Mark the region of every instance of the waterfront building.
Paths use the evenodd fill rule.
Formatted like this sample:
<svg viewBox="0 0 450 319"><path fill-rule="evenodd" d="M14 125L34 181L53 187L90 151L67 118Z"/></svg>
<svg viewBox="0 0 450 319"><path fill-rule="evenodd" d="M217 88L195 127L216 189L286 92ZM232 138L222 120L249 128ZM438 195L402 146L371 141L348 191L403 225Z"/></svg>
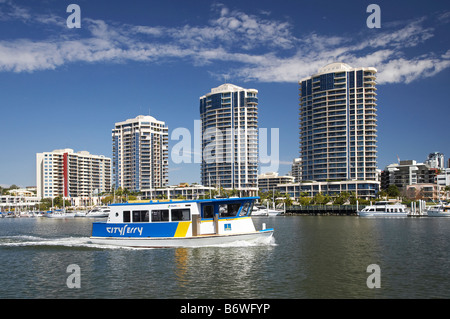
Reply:
<svg viewBox="0 0 450 319"><path fill-rule="evenodd" d="M268 172L257 176L259 177L258 178L258 186L259 190L264 192L276 190L278 184L287 184L287 183L291 184L295 182L295 177L291 176L278 176L278 172Z"/></svg>
<svg viewBox="0 0 450 319"><path fill-rule="evenodd" d="M93 155L86 151L80 151L75 154L73 149L65 148L67 149L58 149L50 152L36 153L36 190L38 198L53 198L57 196L72 197L89 197L103 192L107 192L111 190L111 159L102 155Z"/></svg>
<svg viewBox="0 0 450 319"><path fill-rule="evenodd" d="M291 168L291 177L292 175L295 179L295 182L299 182L302 180L301 165L302 161L301 158L295 158L293 161Z"/></svg>
<svg viewBox="0 0 450 319"><path fill-rule="evenodd" d="M163 121L156 120L154 117L140 115L135 118L120 122L115 123L115 127L112 131L113 157L113 183L115 188L121 187L133 191L141 191L145 189L153 189L159 187L165 187L168 183L168 129Z"/></svg>
<svg viewBox="0 0 450 319"><path fill-rule="evenodd" d="M450 186L450 168L443 168L445 169L441 169L436 177L436 183L441 186L443 187L448 186Z"/></svg>
<svg viewBox="0 0 450 319"><path fill-rule="evenodd" d="M13 211L23 211L36 209L41 199L37 197L38 196L34 195L0 195L0 212Z"/></svg>
<svg viewBox="0 0 450 319"><path fill-rule="evenodd" d="M365 67L353 68L344 63L332 63L322 68L315 74L299 81L300 119L300 150L302 161L302 180L320 181L361 180L373 181L377 180L376 171L377 134L376 74L377 70L372 67Z"/></svg>
<svg viewBox="0 0 450 319"><path fill-rule="evenodd" d="M408 185L423 184L435 184L436 178L438 174L438 168L431 168L428 164L422 163L418 163L414 160L403 160L398 163L394 163L387 166L381 175L381 184L383 189L387 189L391 185L396 185L400 190L405 191Z"/></svg>
<svg viewBox="0 0 450 319"><path fill-rule="evenodd" d="M439 152L429 153L427 160L426 159L425 164L429 165L430 168L435 168L443 170L445 167L445 165L444 154L443 154Z"/></svg>
<svg viewBox="0 0 450 319"><path fill-rule="evenodd" d="M153 189L147 189L142 191L141 199L149 199L153 200L164 199L172 200L176 199L197 200L202 198L209 197L210 192L218 190L214 187L210 187L196 184L197 185L181 185L169 186L161 188Z"/></svg>
<svg viewBox="0 0 450 319"><path fill-rule="evenodd" d="M239 190L241 195L255 195L257 191L258 148L258 98L256 89L247 89L231 84L225 84L212 88L210 92L200 97L200 113L202 124L202 148L201 181L203 185Z"/></svg>
<svg viewBox="0 0 450 319"><path fill-rule="evenodd" d="M379 181L349 181L324 181L320 182L314 181L286 184L278 184L275 190L277 190L283 194L287 194L292 198L298 199L302 196L312 197L320 193L323 195L336 196L343 192L354 193L356 197L369 199L376 198L379 188Z"/></svg>
<svg viewBox="0 0 450 319"><path fill-rule="evenodd" d="M417 184L411 185L407 185L405 189L405 194L408 198L417 200L422 199L429 201L439 200L440 196L440 191L441 187L439 185L432 183L419 183Z"/></svg>

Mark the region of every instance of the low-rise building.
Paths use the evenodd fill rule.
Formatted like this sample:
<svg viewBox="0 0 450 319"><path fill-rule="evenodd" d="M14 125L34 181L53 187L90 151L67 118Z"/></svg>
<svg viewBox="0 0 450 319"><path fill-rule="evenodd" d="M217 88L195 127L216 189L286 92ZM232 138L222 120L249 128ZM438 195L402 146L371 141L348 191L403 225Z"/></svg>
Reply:
<svg viewBox="0 0 450 319"><path fill-rule="evenodd" d="M381 175L382 181L381 180L382 189L387 189L391 185L395 185L402 191L404 191L408 185L420 184L424 184L435 183L435 179L438 173L438 168L431 168L428 164L424 163L418 163L414 160L404 160L397 163L391 164L387 166Z"/></svg>
<svg viewBox="0 0 450 319"><path fill-rule="evenodd" d="M264 192L271 191L275 188L276 188L278 184L283 184L294 183L295 181L295 177L286 175L284 176L278 176L278 172L268 172L258 176L258 186L259 190Z"/></svg>
<svg viewBox="0 0 450 319"><path fill-rule="evenodd" d="M354 193L359 198L371 199L376 198L381 184L377 181L364 181L358 180L356 181L333 181L325 182L311 181L298 183L284 184L277 184L276 190L283 194L287 194L292 198L298 198L301 196L305 196L312 197L320 193L324 195L336 196L343 192Z"/></svg>

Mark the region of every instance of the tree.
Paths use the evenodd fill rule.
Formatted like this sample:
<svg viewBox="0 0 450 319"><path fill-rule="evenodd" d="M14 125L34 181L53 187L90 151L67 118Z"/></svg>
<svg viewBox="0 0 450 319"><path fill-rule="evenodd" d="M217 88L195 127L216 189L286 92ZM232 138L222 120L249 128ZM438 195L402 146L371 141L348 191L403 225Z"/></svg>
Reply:
<svg viewBox="0 0 450 319"><path fill-rule="evenodd" d="M320 205L324 205L328 203L331 199L332 198L328 195L325 195L325 197L322 193L318 193L313 197L312 202L314 204Z"/></svg>
<svg viewBox="0 0 450 319"><path fill-rule="evenodd" d="M346 203L350 196L350 193L346 192L341 192L335 199L333 203L335 205L344 205Z"/></svg>
<svg viewBox="0 0 450 319"><path fill-rule="evenodd" d="M292 200L289 195L290 194L286 193L285 196L284 202L286 206L286 207L291 206L292 206Z"/></svg>
<svg viewBox="0 0 450 319"><path fill-rule="evenodd" d="M395 185L390 185L387 189L386 191L388 195L388 196L393 197L398 197L400 196L400 192L397 186Z"/></svg>

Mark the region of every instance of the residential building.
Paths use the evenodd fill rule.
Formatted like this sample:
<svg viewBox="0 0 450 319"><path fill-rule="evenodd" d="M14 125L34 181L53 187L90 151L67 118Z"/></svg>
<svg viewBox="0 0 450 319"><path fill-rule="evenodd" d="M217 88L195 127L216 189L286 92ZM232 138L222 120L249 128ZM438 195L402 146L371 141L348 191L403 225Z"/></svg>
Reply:
<svg viewBox="0 0 450 319"><path fill-rule="evenodd" d="M355 180L376 181L377 130L376 77L377 70L372 67L365 67L353 68L344 63L331 63L322 68L315 74L299 81L300 101L300 150L302 161L302 180L326 181Z"/></svg>
<svg viewBox="0 0 450 319"><path fill-rule="evenodd" d="M353 193L357 197L370 199L376 197L379 189L379 182L375 181L330 181L326 182L306 181L306 182L286 184L277 184L276 190L283 194L287 194L292 198L297 199L302 196L312 197L320 193L324 195L336 196L343 192Z"/></svg>
<svg viewBox="0 0 450 319"><path fill-rule="evenodd" d="M443 170L442 168L436 177L436 183L440 186L444 187L446 186L450 186L450 168L444 168Z"/></svg>
<svg viewBox="0 0 450 319"><path fill-rule="evenodd" d="M429 165L430 168L434 168L441 169L441 170L445 168L445 165L444 154L443 154L439 152L429 153L427 160L426 159L425 164Z"/></svg>
<svg viewBox="0 0 450 319"><path fill-rule="evenodd" d="M113 183L115 188L121 187L133 191L141 191L145 189L153 189L159 187L165 187L168 183L168 129L163 121L156 120L154 117L140 115L135 118L120 122L115 123L115 127L112 131L113 157Z"/></svg>
<svg viewBox="0 0 450 319"><path fill-rule="evenodd" d="M203 185L220 187L244 191L245 195L256 194L257 190L258 150L258 136L257 132L258 126L258 91L254 89L247 89L231 84L225 84L212 88L210 92L200 97L200 113L202 124L202 148L201 181Z"/></svg>
<svg viewBox="0 0 450 319"><path fill-rule="evenodd" d="M19 211L17 210L23 211L36 209L41 199L34 195L30 196L20 195L19 196L13 195L0 195L0 212L13 211Z"/></svg>
<svg viewBox="0 0 450 319"><path fill-rule="evenodd" d="M408 198L417 200L422 199L423 199L428 201L439 200L440 196L440 186L436 184L430 183L419 183L421 184L407 185L404 193Z"/></svg>
<svg viewBox="0 0 450 319"><path fill-rule="evenodd" d="M295 182L295 177L286 175L284 176L278 176L278 172L268 172L257 176L259 177L258 178L258 186L259 190L264 192L276 190L278 184L287 184L287 183L291 184Z"/></svg>
<svg viewBox="0 0 450 319"><path fill-rule="evenodd" d="M70 197L90 197L97 194L111 190L111 159L102 155L93 155L86 151L82 151L75 153L73 149L65 148L67 149L58 149L51 152L36 153L36 174L37 198L51 198L59 196Z"/></svg>
<svg viewBox="0 0 450 319"><path fill-rule="evenodd" d="M291 177L292 175L295 179L295 182L299 182L302 180L301 165L302 161L301 158L295 158L293 161L291 169Z"/></svg>
<svg viewBox="0 0 450 319"><path fill-rule="evenodd" d="M214 187L209 187L201 185L177 185L173 186L169 186L152 190L148 189L142 191L141 199L151 199L155 200L162 199L172 199L182 198L188 200L195 200L200 199L205 197L203 196L209 196L210 192L218 190Z"/></svg>
<svg viewBox="0 0 450 319"><path fill-rule="evenodd" d="M400 190L405 191L408 185L421 184L428 184L432 183L435 184L436 177L438 173L438 168L431 168L428 164L422 163L418 163L414 160L403 160L398 163L394 163L387 166L386 167L381 176L382 180L381 184L383 189L387 189L391 185L396 185Z"/></svg>

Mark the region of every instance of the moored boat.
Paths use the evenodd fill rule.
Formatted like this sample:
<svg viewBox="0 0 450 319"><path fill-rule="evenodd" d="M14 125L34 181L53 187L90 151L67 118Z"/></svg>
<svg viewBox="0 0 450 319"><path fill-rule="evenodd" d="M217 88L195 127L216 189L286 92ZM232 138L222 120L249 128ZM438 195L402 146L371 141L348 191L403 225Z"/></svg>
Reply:
<svg viewBox="0 0 450 319"><path fill-rule="evenodd" d="M114 204L110 205L111 212L106 222L93 222L91 241L97 244L106 244L135 247L193 247L223 244L239 241L255 240L273 237L273 229L256 230L251 217L253 202L259 197L248 197L244 198L208 199L202 200L168 201L164 202L154 201L143 203L134 203Z"/></svg>
<svg viewBox="0 0 450 319"><path fill-rule="evenodd" d="M97 207L89 211L85 216L86 217L92 217L97 218L108 217L110 212L110 208L105 206L106 207Z"/></svg>
<svg viewBox="0 0 450 319"><path fill-rule="evenodd" d="M386 201L380 201L382 202L377 202L373 205L367 206L360 211L357 212L357 215L361 217L407 217L408 213L405 205L399 204L391 204Z"/></svg>
<svg viewBox="0 0 450 319"><path fill-rule="evenodd" d="M430 217L450 217L450 205L446 204L442 204L438 205L432 206L427 210L427 215Z"/></svg>

